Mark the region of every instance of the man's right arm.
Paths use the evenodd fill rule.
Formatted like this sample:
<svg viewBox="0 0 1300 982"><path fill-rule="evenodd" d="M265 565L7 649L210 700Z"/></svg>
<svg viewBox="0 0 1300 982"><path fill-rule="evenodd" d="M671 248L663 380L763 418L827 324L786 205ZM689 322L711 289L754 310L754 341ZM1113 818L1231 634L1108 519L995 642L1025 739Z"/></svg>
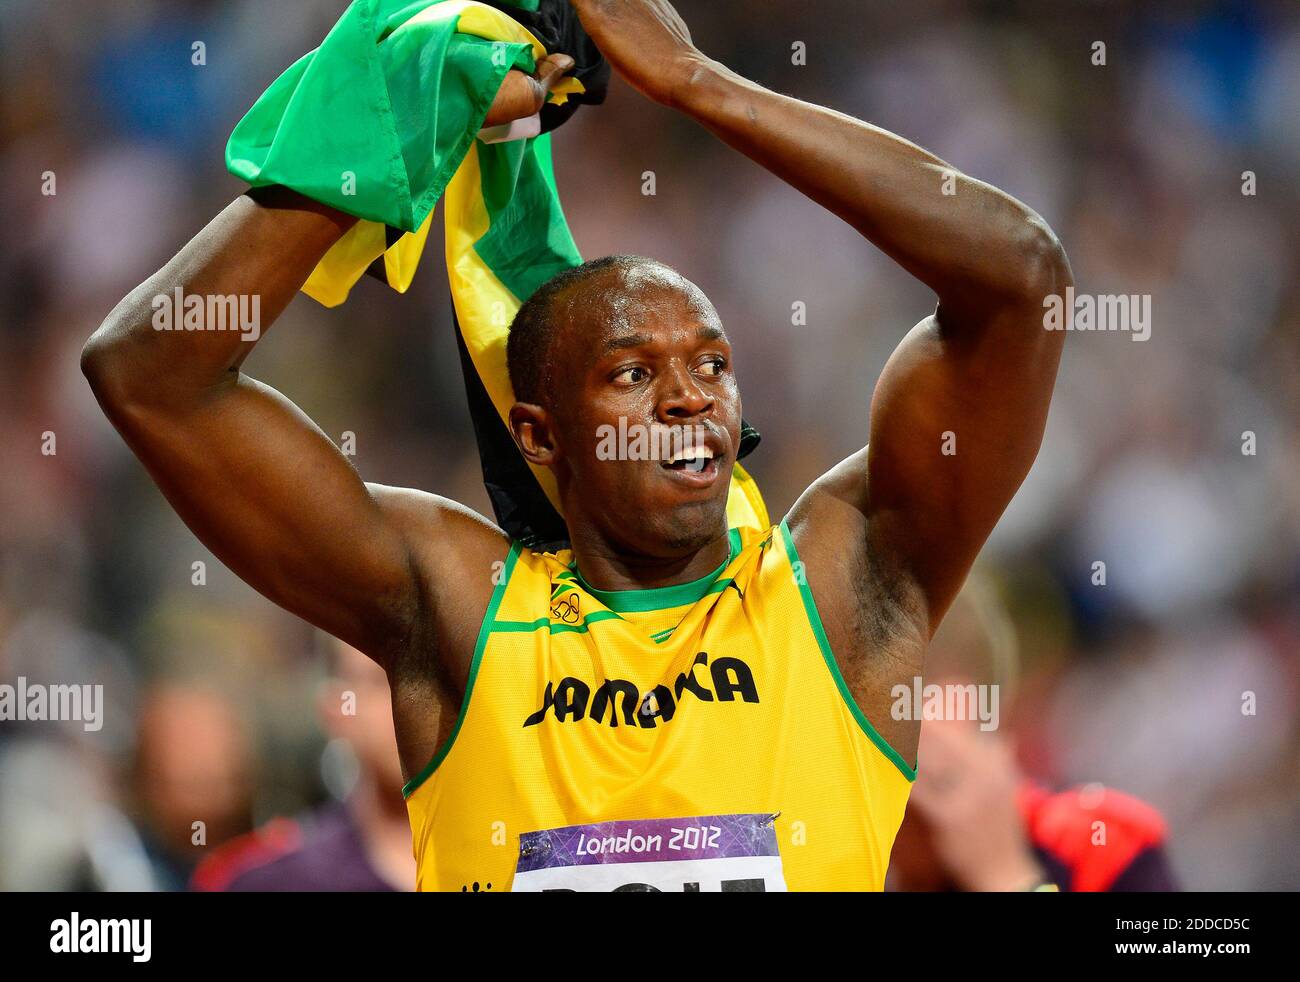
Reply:
<svg viewBox="0 0 1300 982"><path fill-rule="evenodd" d="M467 510L431 495L420 495L419 520L412 521L410 494L366 485L336 446L290 400L239 371L256 339L232 330L155 330L154 298L162 295L259 297L262 331L279 316L325 253L354 220L283 188L254 191L234 201L160 270L125 297L86 344L81 364L103 409L187 525L237 575L273 601L370 655L389 669L420 627L431 623L435 585L426 580L430 540L488 553L506 553L503 535Z"/></svg>

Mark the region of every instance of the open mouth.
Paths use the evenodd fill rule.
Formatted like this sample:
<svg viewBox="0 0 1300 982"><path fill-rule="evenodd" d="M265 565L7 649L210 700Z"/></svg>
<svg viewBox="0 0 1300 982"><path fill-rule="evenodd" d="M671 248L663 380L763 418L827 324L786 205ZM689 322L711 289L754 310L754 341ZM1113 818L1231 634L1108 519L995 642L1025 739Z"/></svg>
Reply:
<svg viewBox="0 0 1300 982"><path fill-rule="evenodd" d="M713 449L702 445L682 449L660 465L668 471L691 478L709 479L716 475L718 468L718 462Z"/></svg>
<svg viewBox="0 0 1300 982"><path fill-rule="evenodd" d="M698 473L704 470L714 459L714 452L706 446L696 446L685 449L668 460L662 466Z"/></svg>

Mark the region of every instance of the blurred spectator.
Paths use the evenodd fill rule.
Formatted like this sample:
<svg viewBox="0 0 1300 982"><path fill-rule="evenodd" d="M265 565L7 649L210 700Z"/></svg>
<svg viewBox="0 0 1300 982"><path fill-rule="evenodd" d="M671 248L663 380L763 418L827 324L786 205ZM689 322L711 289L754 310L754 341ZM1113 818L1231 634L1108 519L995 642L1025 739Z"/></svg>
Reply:
<svg viewBox="0 0 1300 982"><path fill-rule="evenodd" d="M226 700L210 690L170 683L146 693L141 707L136 764L133 775L140 835L161 889L183 889L206 845L223 842L248 829L252 791L250 745L242 724Z"/></svg>
<svg viewBox="0 0 1300 982"><path fill-rule="evenodd" d="M411 837L402 791L387 675L367 657L344 643L331 640L332 674L319 693L319 716L335 747L346 748L354 765L351 791L343 802L334 802L296 820L280 818L218 849L197 869L191 885L194 890L259 891L371 891L412 890L416 879Z"/></svg>
<svg viewBox="0 0 1300 982"><path fill-rule="evenodd" d="M1063 891L1168 891L1176 888L1164 849L1166 825L1156 809L1128 795L1096 785L1055 794L1024 778L1016 767L1010 746L998 734L982 732L975 723L932 720L924 722L918 776L891 857L888 888L903 891L998 891L1027 890L1050 884Z"/></svg>
<svg viewBox="0 0 1300 982"><path fill-rule="evenodd" d="M1015 757L1015 702L1020 675L1014 635L995 591L978 571L969 581L934 640L927 658L926 681L953 698L931 703L938 716L923 721L917 775L891 858L886 888L901 891L1022 891L1050 884L1063 891L1168 891L1176 888L1165 850L1166 822L1155 808L1131 796L1095 783L1056 794L1025 776ZM981 697L965 703L957 696L978 691Z"/></svg>

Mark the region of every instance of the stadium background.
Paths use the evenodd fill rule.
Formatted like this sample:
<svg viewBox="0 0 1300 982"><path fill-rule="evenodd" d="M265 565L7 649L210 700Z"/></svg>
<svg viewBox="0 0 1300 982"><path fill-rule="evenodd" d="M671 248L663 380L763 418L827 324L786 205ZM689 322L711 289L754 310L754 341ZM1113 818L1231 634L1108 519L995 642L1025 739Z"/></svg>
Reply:
<svg viewBox="0 0 1300 982"><path fill-rule="evenodd" d="M686 0L678 5L705 52L761 83L887 126L1024 200L1047 218L1067 246L1081 292L1152 295L1153 331L1145 344L1121 334L1071 336L1041 458L980 560L976 590L1023 668L1011 720L1026 772L1055 787L1094 780L1143 796L1167 816L1173 865L1187 888L1294 889L1300 880L1300 184L1300 12L1293 4L915 0L909 4ZM313 703L325 660L321 638L237 582L183 527L97 409L76 364L80 345L119 298L160 264L242 188L221 166L225 136L263 86L329 30L343 0L204 0L91 4L60 0L6 0L0 21L0 681L103 682L105 725L0 722L0 889L93 887L174 814L210 814L209 844L345 791L350 768L336 745L327 750ZM673 263L707 291L735 341L747 415L765 437L750 463L775 514L783 514L806 483L863 443L872 384L891 349L933 299L849 229L688 122L616 84L607 107L584 110L556 136L558 182L583 254L638 252ZM333 313L299 297L246 368L290 396L334 438L355 432L357 465L367 480L432 489L487 512L451 333L445 276L435 247L406 297L367 281ZM145 779L143 761L168 761L171 784ZM151 862L182 870L190 860L147 849ZM207 585L191 585L193 561L207 562ZM1106 66L1092 65L1093 41L1106 42ZM791 64L794 41L806 42L807 65ZM191 65L193 41L205 42L206 65ZM791 324L794 302L807 304L807 325ZM1257 694L1257 715L1242 715L1244 692ZM1241 193L1246 170L1256 173L1258 195ZM57 454L40 453L44 432L56 433ZM1107 564L1106 586L1091 583L1096 560ZM45 171L55 172L57 194L40 193ZM1257 454L1242 454L1243 431L1255 433ZM657 194L643 195L644 172L654 171ZM148 713L167 692L172 713Z"/></svg>

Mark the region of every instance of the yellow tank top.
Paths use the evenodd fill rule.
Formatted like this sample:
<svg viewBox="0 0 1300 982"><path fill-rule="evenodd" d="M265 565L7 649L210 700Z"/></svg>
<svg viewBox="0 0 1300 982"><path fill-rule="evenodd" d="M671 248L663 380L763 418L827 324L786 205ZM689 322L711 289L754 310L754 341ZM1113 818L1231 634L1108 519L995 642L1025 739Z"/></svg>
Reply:
<svg viewBox="0 0 1300 982"><path fill-rule="evenodd" d="M879 890L915 773L860 712L839 673L785 522L777 527L731 529L730 558L709 577L669 588L607 592L586 585L569 551L542 554L513 545L481 628L459 717L446 744L405 788L420 889L473 892L519 890Z"/></svg>

